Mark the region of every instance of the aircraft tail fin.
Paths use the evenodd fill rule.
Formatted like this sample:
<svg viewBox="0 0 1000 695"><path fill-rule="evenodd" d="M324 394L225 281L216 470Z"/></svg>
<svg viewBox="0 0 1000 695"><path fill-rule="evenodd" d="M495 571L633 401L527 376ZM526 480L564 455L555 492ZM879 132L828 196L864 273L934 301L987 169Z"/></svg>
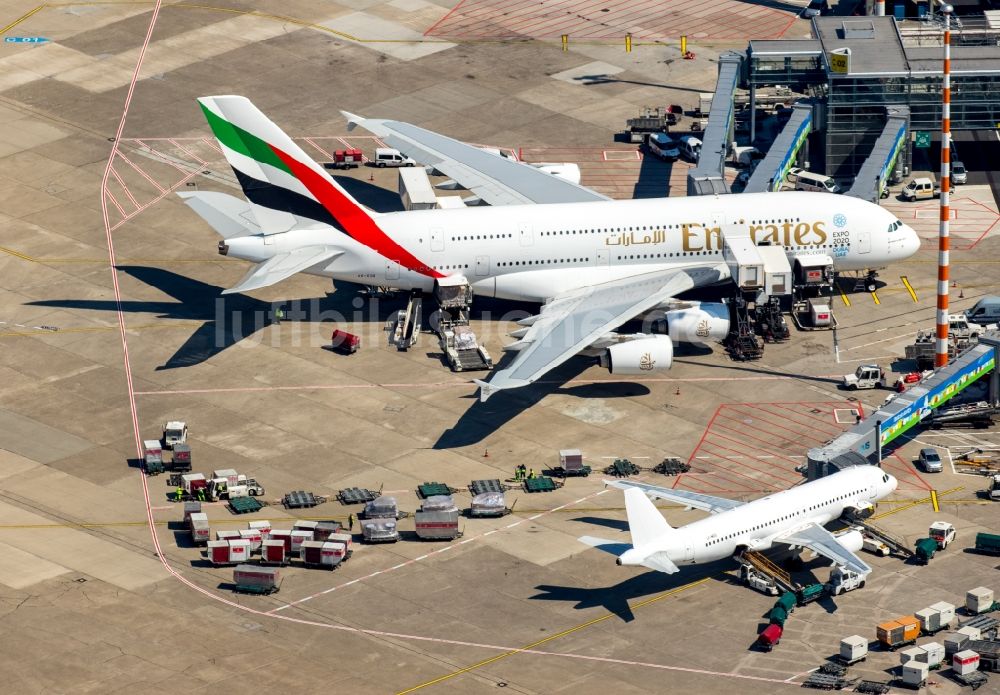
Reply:
<svg viewBox="0 0 1000 695"><path fill-rule="evenodd" d="M375 213L360 204L290 138L245 97L227 95L200 97L198 102L224 154L252 207L254 216L264 234L284 232L306 221L314 221L335 226L353 236L367 227Z"/></svg>
<svg viewBox="0 0 1000 695"><path fill-rule="evenodd" d="M640 549L662 539L663 536L674 531L650 499L639 488L628 488L624 492L626 512L633 545L636 549Z"/></svg>

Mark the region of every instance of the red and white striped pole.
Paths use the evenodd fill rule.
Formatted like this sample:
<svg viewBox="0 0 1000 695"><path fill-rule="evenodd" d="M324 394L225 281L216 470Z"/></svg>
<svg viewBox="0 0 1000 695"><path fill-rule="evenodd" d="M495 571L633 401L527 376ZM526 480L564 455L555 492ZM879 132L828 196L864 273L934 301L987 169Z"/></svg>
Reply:
<svg viewBox="0 0 1000 695"><path fill-rule="evenodd" d="M951 99L950 80L950 19L953 9L951 5L944 5L941 9L944 19L944 49L942 95L941 156L940 185L940 210L937 311L935 367L940 368L947 365L949 360L949 289L950 207L949 203L950 179L950 106Z"/></svg>

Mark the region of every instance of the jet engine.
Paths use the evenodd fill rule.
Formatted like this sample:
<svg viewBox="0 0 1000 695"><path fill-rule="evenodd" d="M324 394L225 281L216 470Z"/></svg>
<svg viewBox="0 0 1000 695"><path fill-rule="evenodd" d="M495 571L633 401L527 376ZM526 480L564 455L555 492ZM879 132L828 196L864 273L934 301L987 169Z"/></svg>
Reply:
<svg viewBox="0 0 1000 695"><path fill-rule="evenodd" d="M664 315L671 340L678 342L702 344L725 339L729 332L730 322L729 308L724 303L692 303L689 307L667 311Z"/></svg>
<svg viewBox="0 0 1000 695"><path fill-rule="evenodd" d="M852 530L835 536L837 541L842 547L850 552L859 552L863 546L863 536L861 532L857 530Z"/></svg>
<svg viewBox="0 0 1000 695"><path fill-rule="evenodd" d="M634 375L647 373L656 370L666 370L671 367L673 354L673 346L670 338L662 335L645 335L645 336L612 345L608 347L601 357L601 366L605 367L611 374L620 375Z"/></svg>

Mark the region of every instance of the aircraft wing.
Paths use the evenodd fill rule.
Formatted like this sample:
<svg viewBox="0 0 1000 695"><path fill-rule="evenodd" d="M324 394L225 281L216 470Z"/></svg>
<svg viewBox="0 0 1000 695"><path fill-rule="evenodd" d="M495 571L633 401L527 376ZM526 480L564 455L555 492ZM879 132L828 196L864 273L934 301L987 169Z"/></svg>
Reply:
<svg viewBox="0 0 1000 695"><path fill-rule="evenodd" d="M744 504L740 501L682 490L670 489L643 483L617 480L612 482L606 480L604 484L621 489L637 488L645 492L647 496L654 497L709 512L713 514L731 510Z"/></svg>
<svg viewBox="0 0 1000 695"><path fill-rule="evenodd" d="M853 553L842 546L832 534L820 525L811 524L799 530L775 537L774 541L796 546L808 548L832 561L836 564L860 574L869 574L873 569Z"/></svg>
<svg viewBox="0 0 1000 695"><path fill-rule="evenodd" d="M528 385L621 325L683 291L729 278L728 266L724 263L714 266L701 266L655 271L585 287L556 297L549 301L521 340L517 356L509 366L493 374L489 382L475 380L480 387L480 400L485 401L496 391Z"/></svg>
<svg viewBox="0 0 1000 695"><path fill-rule="evenodd" d="M359 125L405 155L446 175L490 205L503 205L541 203L571 203L610 200L606 196L525 164L498 156L487 151L408 123L383 119L369 119L346 112L341 112L348 120L348 131Z"/></svg>
<svg viewBox="0 0 1000 695"><path fill-rule="evenodd" d="M267 260L257 264L233 287L222 291L222 295L240 293L269 286L316 265L330 260L342 254L341 250L326 245L317 245L297 248L290 251L276 254Z"/></svg>

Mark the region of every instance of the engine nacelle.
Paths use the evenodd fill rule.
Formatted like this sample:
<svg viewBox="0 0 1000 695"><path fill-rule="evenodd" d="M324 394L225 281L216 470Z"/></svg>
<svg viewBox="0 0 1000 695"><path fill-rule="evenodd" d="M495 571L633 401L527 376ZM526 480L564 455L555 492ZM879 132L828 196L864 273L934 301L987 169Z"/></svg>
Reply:
<svg viewBox="0 0 1000 695"><path fill-rule="evenodd" d="M838 543L846 550L853 553L859 552L863 546L863 536L861 532L857 530L852 530L835 536Z"/></svg>
<svg viewBox="0 0 1000 695"><path fill-rule="evenodd" d="M641 338L619 343L608 347L601 357L601 366L605 367L611 374L620 375L635 375L647 373L658 370L667 370L671 367L673 354L673 346L670 338L662 335L651 335Z"/></svg>
<svg viewBox="0 0 1000 695"><path fill-rule="evenodd" d="M730 323L730 317L729 308L723 303L700 303L687 308L673 310L665 312L665 318L671 340L678 342L701 344L724 340L729 333Z"/></svg>

